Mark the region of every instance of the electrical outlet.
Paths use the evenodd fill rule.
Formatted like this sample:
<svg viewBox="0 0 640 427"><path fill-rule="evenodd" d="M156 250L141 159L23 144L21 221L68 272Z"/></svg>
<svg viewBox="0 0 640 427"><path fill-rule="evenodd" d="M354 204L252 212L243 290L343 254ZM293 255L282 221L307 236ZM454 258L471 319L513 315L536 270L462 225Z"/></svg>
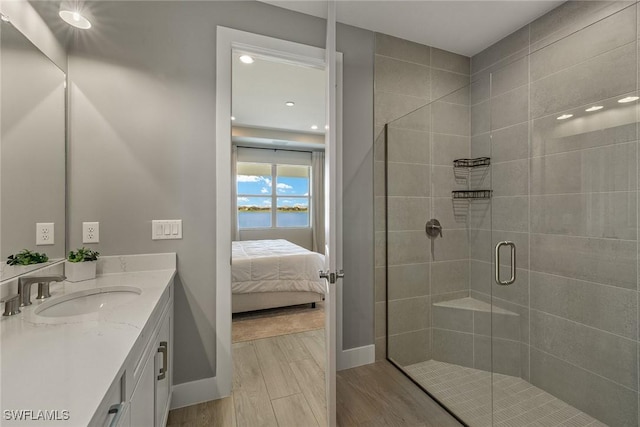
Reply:
<svg viewBox="0 0 640 427"><path fill-rule="evenodd" d="M83 243L99 243L99 222L83 222Z"/></svg>
<svg viewBox="0 0 640 427"><path fill-rule="evenodd" d="M43 245L54 245L55 241L54 240L54 223L36 223L36 245L40 246Z"/></svg>

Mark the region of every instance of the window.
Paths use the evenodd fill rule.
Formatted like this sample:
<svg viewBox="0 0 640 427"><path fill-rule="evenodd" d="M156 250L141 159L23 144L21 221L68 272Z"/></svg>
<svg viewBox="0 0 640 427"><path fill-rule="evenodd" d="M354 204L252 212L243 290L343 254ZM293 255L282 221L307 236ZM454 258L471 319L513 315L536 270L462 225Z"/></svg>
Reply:
<svg viewBox="0 0 640 427"><path fill-rule="evenodd" d="M237 162L237 189L238 225L240 229L263 228L308 228L310 224L310 167L301 165L286 165L259 163Z"/></svg>

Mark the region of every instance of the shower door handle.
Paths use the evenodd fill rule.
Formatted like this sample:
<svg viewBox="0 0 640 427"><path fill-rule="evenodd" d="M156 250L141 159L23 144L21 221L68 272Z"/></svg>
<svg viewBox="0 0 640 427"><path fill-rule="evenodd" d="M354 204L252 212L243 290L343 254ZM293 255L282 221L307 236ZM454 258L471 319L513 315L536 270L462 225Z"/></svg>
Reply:
<svg viewBox="0 0 640 427"><path fill-rule="evenodd" d="M498 285L506 286L511 284L515 282L516 278L516 247L514 243L510 241L503 241L496 244L495 251L495 280ZM503 246L509 246L511 249L511 277L507 280L503 282L500 278L500 248Z"/></svg>

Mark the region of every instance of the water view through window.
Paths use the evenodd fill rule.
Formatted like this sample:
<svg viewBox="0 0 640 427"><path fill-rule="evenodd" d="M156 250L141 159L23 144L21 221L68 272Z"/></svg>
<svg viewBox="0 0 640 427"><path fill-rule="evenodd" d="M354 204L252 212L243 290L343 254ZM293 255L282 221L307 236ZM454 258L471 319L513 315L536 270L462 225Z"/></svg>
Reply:
<svg viewBox="0 0 640 427"><path fill-rule="evenodd" d="M277 227L288 228L305 228L310 226L310 198L309 194L310 184L310 167L297 165L276 165L256 163L239 163L237 164L238 224L240 229Z"/></svg>

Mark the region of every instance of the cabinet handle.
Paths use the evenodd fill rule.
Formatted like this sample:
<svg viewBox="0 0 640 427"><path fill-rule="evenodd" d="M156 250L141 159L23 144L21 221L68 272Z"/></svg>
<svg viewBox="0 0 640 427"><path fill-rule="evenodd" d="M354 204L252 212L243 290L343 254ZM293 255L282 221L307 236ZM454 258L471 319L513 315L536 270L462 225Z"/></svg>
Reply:
<svg viewBox="0 0 640 427"><path fill-rule="evenodd" d="M120 404L115 404L110 407L108 411L109 414L115 414L115 415L112 419L111 424L110 422L109 427L113 427L117 426L118 423L123 411L122 412L123 403L118 403Z"/></svg>
<svg viewBox="0 0 640 427"><path fill-rule="evenodd" d="M163 357L163 364L159 374L157 377L158 380L162 380L165 379L166 375L168 358L168 343L165 341L161 341L158 350L159 353L162 353Z"/></svg>

